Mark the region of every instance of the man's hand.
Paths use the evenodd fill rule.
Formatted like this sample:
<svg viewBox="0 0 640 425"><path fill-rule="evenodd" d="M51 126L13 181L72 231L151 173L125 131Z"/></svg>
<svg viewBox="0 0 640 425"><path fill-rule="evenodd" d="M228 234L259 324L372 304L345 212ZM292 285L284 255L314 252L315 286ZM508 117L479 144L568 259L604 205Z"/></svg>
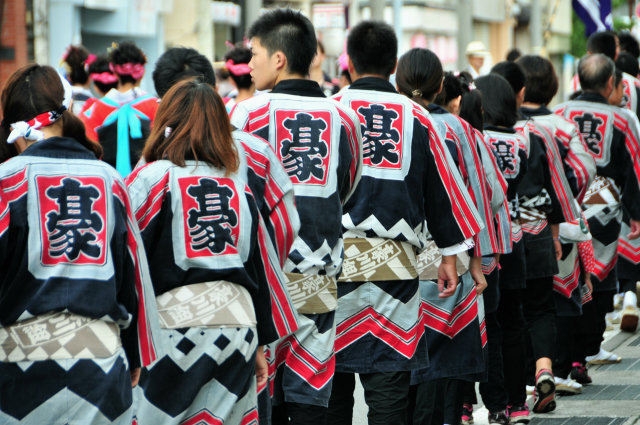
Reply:
<svg viewBox="0 0 640 425"><path fill-rule="evenodd" d="M482 257L472 257L470 260L469 270L474 281L476 288L477 294L480 295L487 288L487 284L486 279L481 269Z"/></svg>
<svg viewBox="0 0 640 425"><path fill-rule="evenodd" d="M264 354L264 347L259 345L257 349L256 360L256 373L257 387L260 388L265 385L266 385L268 377L268 364Z"/></svg>
<svg viewBox="0 0 640 425"><path fill-rule="evenodd" d="M585 272L584 275L585 284L586 284L590 292L593 293L593 286L591 280L591 273L587 272Z"/></svg>
<svg viewBox="0 0 640 425"><path fill-rule="evenodd" d="M554 245L556 256L557 261L561 260L562 256L562 246L560 241L558 240L554 240Z"/></svg>
<svg viewBox="0 0 640 425"><path fill-rule="evenodd" d="M452 255L450 256L442 256L442 260L438 270L438 280L439 298L446 298L452 296L455 292L458 281L458 276L456 266L457 255ZM444 288L446 283L446 289Z"/></svg>
<svg viewBox="0 0 640 425"><path fill-rule="evenodd" d="M140 376L141 370L140 368L137 368L130 371L131 380L132 388L133 388L138 385L139 380Z"/></svg>
<svg viewBox="0 0 640 425"><path fill-rule="evenodd" d="M632 220L630 220L630 228L631 230L628 236L629 240L637 239L640 235L640 221Z"/></svg>

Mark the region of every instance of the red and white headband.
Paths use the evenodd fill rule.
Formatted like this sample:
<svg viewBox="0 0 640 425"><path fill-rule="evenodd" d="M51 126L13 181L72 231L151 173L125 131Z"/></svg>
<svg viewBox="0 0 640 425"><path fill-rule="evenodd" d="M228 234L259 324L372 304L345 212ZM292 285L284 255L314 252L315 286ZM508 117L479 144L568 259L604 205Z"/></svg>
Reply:
<svg viewBox="0 0 640 425"><path fill-rule="evenodd" d="M57 121L62 115L65 110L69 110L71 106L72 94L72 89L70 84L62 75L58 74L64 89L64 98L62 106L58 110L45 112L27 121L22 121L9 124L12 130L6 142L12 145L18 138L23 137L27 140L34 141L40 141L44 139L44 133L38 129L51 125Z"/></svg>

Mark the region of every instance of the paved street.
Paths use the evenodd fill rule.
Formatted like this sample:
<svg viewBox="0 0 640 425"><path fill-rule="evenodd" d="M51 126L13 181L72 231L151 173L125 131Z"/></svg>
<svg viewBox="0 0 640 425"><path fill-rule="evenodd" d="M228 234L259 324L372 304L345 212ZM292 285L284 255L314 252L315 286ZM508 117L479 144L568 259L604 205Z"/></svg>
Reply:
<svg viewBox="0 0 640 425"><path fill-rule="evenodd" d="M582 394L573 396L557 397L557 410L548 415L532 415L532 425L640 425L640 331L633 334L620 331L617 324L614 330L605 333L604 349L611 351L622 357L621 363L613 365L592 366L589 371L594 383L585 387ZM362 386L357 386L353 425L367 425L367 407L364 401ZM489 412L481 405L476 407L474 414L475 424L480 425L488 424L487 417ZM532 398L527 401L532 405Z"/></svg>

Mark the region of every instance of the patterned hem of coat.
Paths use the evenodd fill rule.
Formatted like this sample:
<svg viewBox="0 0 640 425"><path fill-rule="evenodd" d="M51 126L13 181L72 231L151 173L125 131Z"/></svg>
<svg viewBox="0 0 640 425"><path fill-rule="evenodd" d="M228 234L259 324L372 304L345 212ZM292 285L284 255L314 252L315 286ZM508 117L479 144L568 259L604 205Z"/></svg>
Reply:
<svg viewBox="0 0 640 425"><path fill-rule="evenodd" d="M313 315L299 314L299 328L292 334L268 345L266 354L269 366L270 391L273 405L279 405L286 401L328 407L335 367L335 355L334 350L336 327L335 312Z"/></svg>
<svg viewBox="0 0 640 425"><path fill-rule="evenodd" d="M139 385L134 392L136 403L135 415L139 424L176 425L188 422L232 425L249 424L258 419L257 404L257 390L255 374L255 357L257 346L257 336L255 328L205 328L161 329L161 341L166 355L147 368L142 369Z"/></svg>
<svg viewBox="0 0 640 425"><path fill-rule="evenodd" d="M111 357L99 359L71 359L57 360L9 362L0 362L0 423L4 425L30 424L65 425L69 424L100 425L114 424L119 425L131 425L134 410L129 369L123 348Z"/></svg>
<svg viewBox="0 0 640 425"><path fill-rule="evenodd" d="M380 281L360 283L341 282L338 288L338 308L336 312L336 371L346 373L368 373L410 371L428 367L429 363L423 313L418 278L409 280Z"/></svg>

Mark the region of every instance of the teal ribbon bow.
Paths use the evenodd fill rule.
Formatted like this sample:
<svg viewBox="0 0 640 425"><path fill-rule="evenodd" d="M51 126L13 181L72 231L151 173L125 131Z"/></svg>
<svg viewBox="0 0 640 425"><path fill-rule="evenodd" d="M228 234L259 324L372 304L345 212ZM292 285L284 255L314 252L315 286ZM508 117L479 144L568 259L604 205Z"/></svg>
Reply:
<svg viewBox="0 0 640 425"><path fill-rule="evenodd" d="M132 107L136 104L151 97L149 94L135 99L131 102L121 105L111 99L105 98L101 100L110 105L119 108L108 115L103 124L105 126L117 122L117 140L116 169L124 178L132 172L131 164L129 142L129 136L134 139L138 139L142 138L141 118L150 121L149 117Z"/></svg>

